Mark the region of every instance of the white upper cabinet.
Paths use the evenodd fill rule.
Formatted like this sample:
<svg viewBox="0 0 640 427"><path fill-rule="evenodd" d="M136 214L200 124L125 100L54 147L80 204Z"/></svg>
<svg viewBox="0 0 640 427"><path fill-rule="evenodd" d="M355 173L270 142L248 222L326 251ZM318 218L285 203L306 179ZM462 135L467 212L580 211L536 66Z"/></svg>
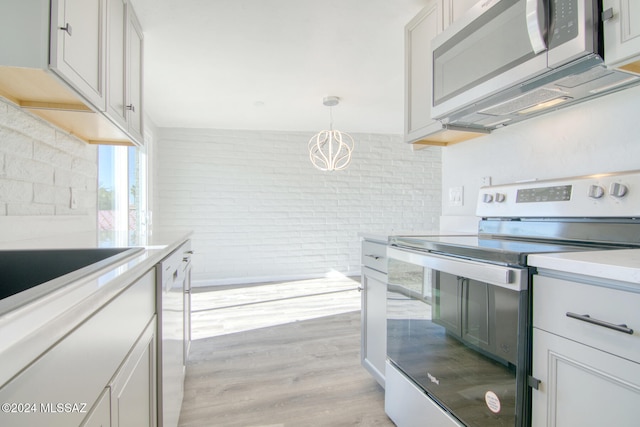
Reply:
<svg viewBox="0 0 640 427"><path fill-rule="evenodd" d="M125 82L126 78L125 61L125 34L127 26L126 18L127 0L110 0L108 5L107 32L108 36L107 53L107 65L109 81L107 104L107 112L111 119L115 121L122 127L127 127L125 105L126 105Z"/></svg>
<svg viewBox="0 0 640 427"><path fill-rule="evenodd" d="M50 68L77 90L92 103L95 108L101 111L105 111L105 52L106 30L106 0L52 0L51 9Z"/></svg>
<svg viewBox="0 0 640 427"><path fill-rule="evenodd" d="M142 60L143 38L142 30L133 9L127 0L109 0L108 23L108 44L107 53L108 73L107 77L108 81L107 115L139 142L143 143L142 106Z"/></svg>
<svg viewBox="0 0 640 427"><path fill-rule="evenodd" d="M405 27L405 142L426 145L437 145L444 146L485 135L483 133L469 132L447 128L438 121L431 119L432 89L432 71L431 40L443 30L445 21L448 23L460 16L473 4L476 0L431 0Z"/></svg>
<svg viewBox="0 0 640 427"><path fill-rule="evenodd" d="M142 144L142 31L127 0L16 0L0 2L0 40L12 40L0 48L0 96L89 143L127 145ZM126 111L126 105L131 105L131 111Z"/></svg>
<svg viewBox="0 0 640 427"><path fill-rule="evenodd" d="M631 72L640 73L640 3L636 0L603 0L604 37L605 49L605 63L610 66L617 67Z"/></svg>
<svg viewBox="0 0 640 427"><path fill-rule="evenodd" d="M128 130L130 134L136 138L142 143L143 141L143 36L142 29L133 10L130 6L127 8L128 26L128 30L127 34L128 38L127 71L127 103L125 107L128 113Z"/></svg>
<svg viewBox="0 0 640 427"><path fill-rule="evenodd" d="M430 53L430 41L442 31L443 21L442 5L440 1L431 1L423 10L406 25L405 31L405 142L412 142L418 140L426 134L430 126L440 124L431 119L431 89L432 59Z"/></svg>
<svg viewBox="0 0 640 427"><path fill-rule="evenodd" d="M451 24L457 20L468 10L476 4L479 0L444 0L443 10L444 14L444 28L446 28Z"/></svg>

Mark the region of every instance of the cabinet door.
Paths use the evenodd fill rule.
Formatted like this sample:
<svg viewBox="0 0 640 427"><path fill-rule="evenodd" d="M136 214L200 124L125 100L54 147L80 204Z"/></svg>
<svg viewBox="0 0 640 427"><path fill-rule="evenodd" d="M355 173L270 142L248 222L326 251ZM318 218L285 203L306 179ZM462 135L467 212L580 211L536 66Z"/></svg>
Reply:
<svg viewBox="0 0 640 427"><path fill-rule="evenodd" d="M162 288L160 304L161 328L159 363L161 364L161 370L159 404L161 409L160 424L165 427L177 427L184 393L184 376L185 372L184 363L184 301L185 295L182 281L174 281L173 272L182 267L179 264L182 254L179 250L173 253L179 256L177 263L172 265L173 269L168 270L169 276L167 284L168 288ZM176 280L179 273L176 273Z"/></svg>
<svg viewBox="0 0 640 427"><path fill-rule="evenodd" d="M541 330L534 328L533 337L533 376L541 381L538 390L532 390L532 427L561 427L566 426L599 427L605 426L630 427L638 425L637 412L640 405L640 364L635 363Z"/></svg>
<svg viewBox="0 0 640 427"><path fill-rule="evenodd" d="M444 28L446 28L451 24L460 18L468 10L476 4L480 0L444 0L443 10L444 12Z"/></svg>
<svg viewBox="0 0 640 427"><path fill-rule="evenodd" d="M139 143L143 143L143 60L143 35L141 27L135 14L129 3L127 6L127 46L128 46L126 59L127 63L127 103L125 107L127 110L128 131Z"/></svg>
<svg viewBox="0 0 640 427"><path fill-rule="evenodd" d="M134 11L130 4L127 0L113 0L109 2L108 25L108 47L107 51L108 59L108 88L107 111L110 117L141 144L143 143L142 102L142 59L143 33Z"/></svg>
<svg viewBox="0 0 640 427"><path fill-rule="evenodd" d="M77 90L100 111L105 111L106 106L105 97L105 74L106 8L106 0L52 0L51 26L50 66L53 71Z"/></svg>
<svg viewBox="0 0 640 427"><path fill-rule="evenodd" d="M105 389L95 405L80 426L81 427L110 427L111 425L110 393L110 387L105 388Z"/></svg>
<svg viewBox="0 0 640 427"><path fill-rule="evenodd" d="M185 366L185 371L189 354L191 342L191 271L192 269L190 264L185 271L185 275L183 284L184 298L184 314L183 312L184 320L184 330L183 353L183 363Z"/></svg>
<svg viewBox="0 0 640 427"><path fill-rule="evenodd" d="M156 342L155 338L156 324L154 318L136 344L111 383L111 409L112 427L156 427Z"/></svg>
<svg viewBox="0 0 640 427"><path fill-rule="evenodd" d="M610 9L612 17L604 22L605 64L612 66L621 66L621 68L638 73L640 69L640 3L636 0L603 0L603 8L606 16Z"/></svg>
<svg viewBox="0 0 640 427"><path fill-rule="evenodd" d="M431 91L432 61L430 50L430 42L443 28L443 16L440 1L431 1L405 28L405 142L413 142L428 134L427 127L435 123L431 118L432 89Z"/></svg>
<svg viewBox="0 0 640 427"><path fill-rule="evenodd" d="M387 279L385 274L363 267L363 272L361 279L362 294L361 327L361 363L374 377L383 388L385 384L386 338L386 295Z"/></svg>
<svg viewBox="0 0 640 427"><path fill-rule="evenodd" d="M126 49L125 34L127 26L126 17L126 0L110 0L108 6L108 31L107 35L108 39L107 57L108 67L108 88L107 111L111 119L117 122L123 129L127 130L127 112L125 108L126 103L125 84L126 79L125 64L125 53Z"/></svg>

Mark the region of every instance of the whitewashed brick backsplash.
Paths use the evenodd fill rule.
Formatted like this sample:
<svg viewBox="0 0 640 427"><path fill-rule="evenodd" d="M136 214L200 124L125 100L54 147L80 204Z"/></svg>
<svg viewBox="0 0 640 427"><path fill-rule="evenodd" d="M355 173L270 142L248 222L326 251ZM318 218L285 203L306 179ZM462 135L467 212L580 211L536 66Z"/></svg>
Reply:
<svg viewBox="0 0 640 427"><path fill-rule="evenodd" d="M70 215L96 217L97 195L97 148L70 135L0 98L0 216L47 216ZM71 189L77 192L78 209L70 209Z"/></svg>
<svg viewBox="0 0 640 427"><path fill-rule="evenodd" d="M359 232L386 232L437 229L441 208L441 148L433 147L414 151L397 135L353 134L356 144L351 165L346 170L338 172L320 172L309 161L307 143L312 134L301 132L280 132L162 129L157 134L157 185L154 219L155 226L192 229L194 248L194 281L199 285L250 282L322 276L333 271L356 275L360 270L360 249Z"/></svg>

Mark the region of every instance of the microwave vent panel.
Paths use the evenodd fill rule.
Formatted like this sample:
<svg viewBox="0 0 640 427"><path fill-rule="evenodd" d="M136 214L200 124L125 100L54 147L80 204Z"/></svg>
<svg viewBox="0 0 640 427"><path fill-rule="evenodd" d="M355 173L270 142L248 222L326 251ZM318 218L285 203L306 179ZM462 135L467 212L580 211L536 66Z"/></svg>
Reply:
<svg viewBox="0 0 640 427"><path fill-rule="evenodd" d="M566 88L574 88L591 82L606 76L614 76L615 73L611 70L606 69L604 66L597 66L592 68L582 73L568 76L554 83L558 86Z"/></svg>
<svg viewBox="0 0 640 427"><path fill-rule="evenodd" d="M497 116L513 114L517 112L554 99L566 96L566 93L557 89L551 89L543 87L524 94L504 102L497 104L485 109L481 110L480 113Z"/></svg>

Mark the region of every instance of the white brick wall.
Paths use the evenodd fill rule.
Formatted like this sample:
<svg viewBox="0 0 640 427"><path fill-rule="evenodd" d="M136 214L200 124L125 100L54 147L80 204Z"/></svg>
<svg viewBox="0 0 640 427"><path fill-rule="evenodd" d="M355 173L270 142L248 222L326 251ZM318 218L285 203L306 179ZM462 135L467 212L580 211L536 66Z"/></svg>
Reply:
<svg viewBox="0 0 640 427"><path fill-rule="evenodd" d="M158 181L154 217L155 226L194 229L194 281L202 285L323 276L333 270L353 275L360 271L360 251L359 232L437 229L441 206L441 149L435 147L414 151L402 142L400 136L354 134L356 145L351 165L346 171L328 173L315 170L308 159L307 143L312 134L297 132L279 132L160 129L157 136Z"/></svg>
<svg viewBox="0 0 640 427"><path fill-rule="evenodd" d="M97 148L75 138L0 98L0 216L71 216L96 217L97 189ZM71 188L77 192L78 209L70 209Z"/></svg>

